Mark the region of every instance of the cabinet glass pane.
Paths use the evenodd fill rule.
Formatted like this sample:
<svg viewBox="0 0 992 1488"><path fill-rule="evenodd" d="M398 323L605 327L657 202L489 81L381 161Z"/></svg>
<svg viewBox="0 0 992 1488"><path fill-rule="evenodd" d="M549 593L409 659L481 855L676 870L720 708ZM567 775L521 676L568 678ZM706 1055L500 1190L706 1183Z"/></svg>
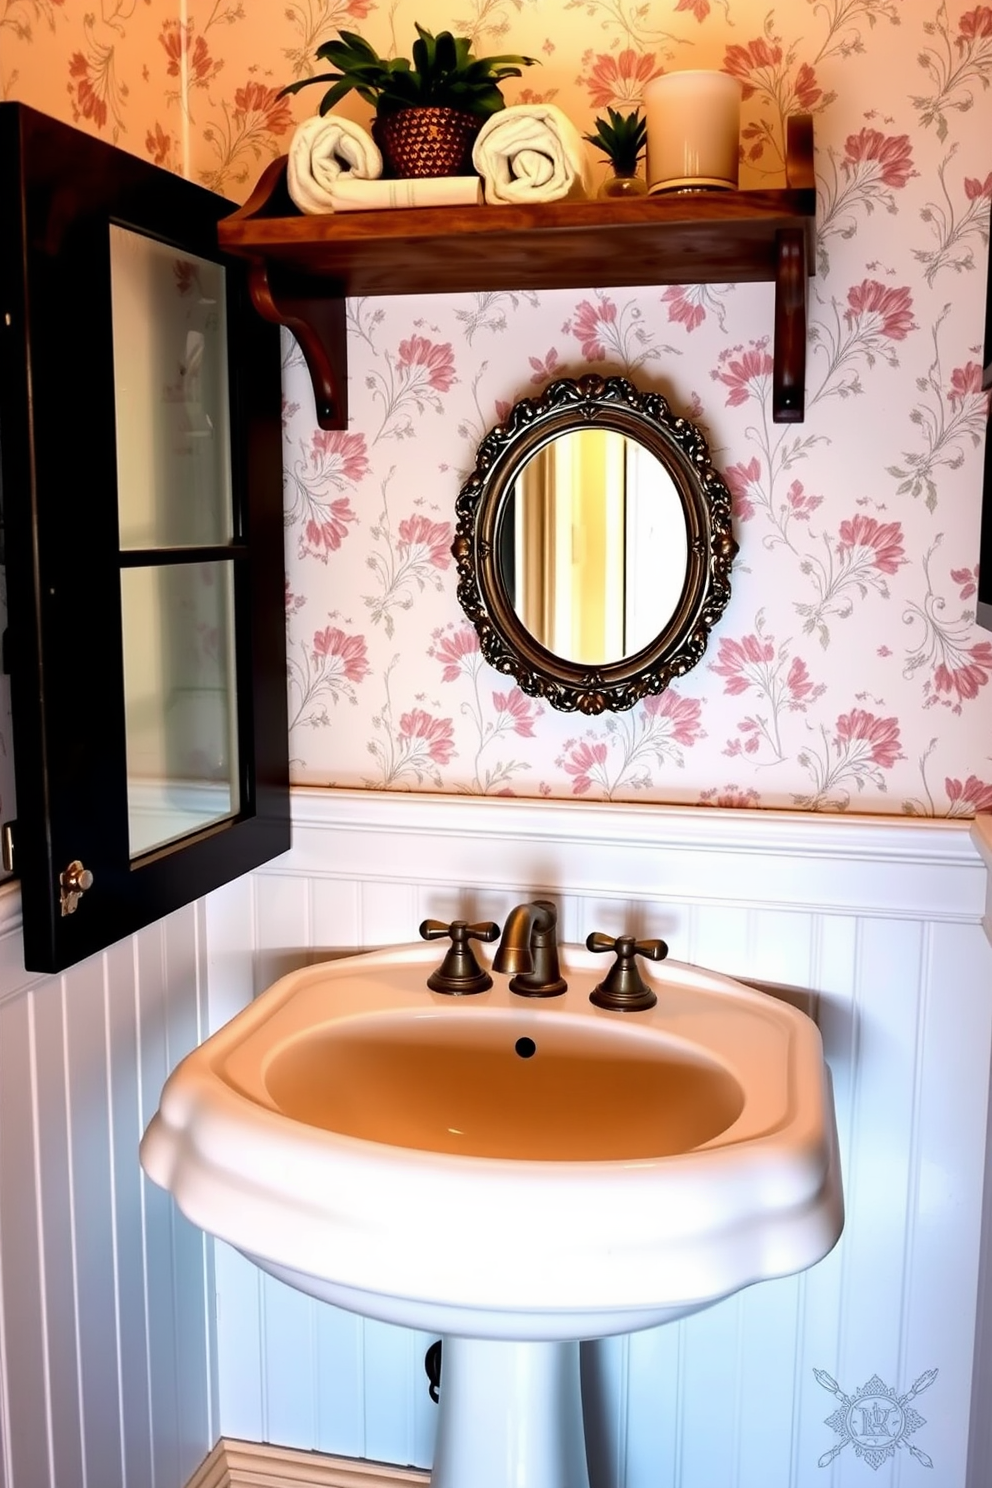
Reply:
<svg viewBox="0 0 992 1488"><path fill-rule="evenodd" d="M233 613L233 565L221 561L123 569L121 575L125 673L125 696L130 854L132 858L238 812L239 808Z"/></svg>
<svg viewBox="0 0 992 1488"><path fill-rule="evenodd" d="M232 535L225 272L222 266L115 225L110 225L110 246L120 537L123 548L147 548L227 543Z"/></svg>

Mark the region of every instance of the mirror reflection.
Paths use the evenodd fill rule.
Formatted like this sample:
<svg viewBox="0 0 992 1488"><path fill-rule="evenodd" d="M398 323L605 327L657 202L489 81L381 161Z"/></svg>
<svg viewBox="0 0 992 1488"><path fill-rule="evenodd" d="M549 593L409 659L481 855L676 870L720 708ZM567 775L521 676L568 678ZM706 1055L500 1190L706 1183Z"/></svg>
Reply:
<svg viewBox="0 0 992 1488"><path fill-rule="evenodd" d="M513 610L532 637L554 655L576 664L599 665L621 660L644 649L668 626L680 602L686 582L688 536L684 506L675 482L658 457L638 440L606 427L569 430L544 445L525 462L509 489L498 532L499 568Z"/></svg>

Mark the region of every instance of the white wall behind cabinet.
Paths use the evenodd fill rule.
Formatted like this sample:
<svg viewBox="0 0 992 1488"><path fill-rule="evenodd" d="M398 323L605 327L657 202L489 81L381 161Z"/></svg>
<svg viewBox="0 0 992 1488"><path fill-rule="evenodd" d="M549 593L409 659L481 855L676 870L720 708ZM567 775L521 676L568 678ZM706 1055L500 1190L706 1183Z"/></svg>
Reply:
<svg viewBox="0 0 992 1488"><path fill-rule="evenodd" d="M206 999L201 906L191 906L57 977L42 977L23 971L17 888L0 892L0 1488L181 1488L216 1436L212 1370L213 1296L212 1244L180 1216L167 1195L144 1180L138 1164L138 1142L169 1070L204 1035Z"/></svg>
<svg viewBox="0 0 992 1488"><path fill-rule="evenodd" d="M981 927L985 874L966 825L915 821L337 792L296 792L293 852L208 901L211 1024L217 1024L280 973L327 950L413 940L424 916L503 919L513 902L539 892L559 899L564 940L580 941L592 929L663 935L674 957L790 988L819 1022L834 1080L848 1210L845 1234L832 1255L806 1275L756 1287L680 1324L586 1347L584 1365L594 1420L593 1488L901 1488L919 1481L945 1488L987 1488L992 1472L981 1431L984 1407L972 1412L992 1013L992 953ZM217 1245L219 1422L225 1434L395 1462L429 1465L435 1424L421 1360L430 1337L368 1323L293 1293ZM911 1404L924 1421L875 1469L824 1422L839 1406L813 1372L826 1371L850 1397L875 1375L902 1397L932 1369L937 1375ZM522 1234L521 1253L541 1239Z"/></svg>

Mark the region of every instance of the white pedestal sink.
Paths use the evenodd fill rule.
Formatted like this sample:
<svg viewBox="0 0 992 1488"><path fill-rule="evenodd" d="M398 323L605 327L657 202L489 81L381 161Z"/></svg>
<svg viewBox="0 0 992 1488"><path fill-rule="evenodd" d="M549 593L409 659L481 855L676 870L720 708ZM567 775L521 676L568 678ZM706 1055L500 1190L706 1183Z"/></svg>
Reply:
<svg viewBox="0 0 992 1488"><path fill-rule="evenodd" d="M498 977L492 990L462 999L429 991L425 980L439 960L437 948L419 944L326 963L285 977L184 1060L170 1077L141 1147L141 1163L194 1223L234 1245L270 1273L319 1298L368 1316L445 1336L434 1488L588 1488L579 1386L578 1341L651 1327L705 1307L747 1285L807 1268L828 1252L843 1228L843 1206L830 1085L815 1024L791 1007L719 975L670 961L650 971L658 1006L639 1014L604 1011L588 1001L604 970L602 959L575 947L560 952L568 993L545 1001L521 999Z"/></svg>

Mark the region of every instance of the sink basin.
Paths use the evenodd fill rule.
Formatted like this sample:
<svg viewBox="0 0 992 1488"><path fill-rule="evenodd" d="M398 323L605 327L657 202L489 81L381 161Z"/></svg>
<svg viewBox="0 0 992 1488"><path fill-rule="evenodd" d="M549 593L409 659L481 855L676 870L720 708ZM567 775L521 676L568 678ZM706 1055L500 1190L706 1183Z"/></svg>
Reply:
<svg viewBox="0 0 992 1488"><path fill-rule="evenodd" d="M644 1013L609 1012L591 1004L588 995L607 969L602 956L563 946L564 996L538 1001L520 998L498 974L491 991L459 999L427 990L438 948L420 943L329 962L284 977L182 1062L169 1078L141 1147L141 1163L194 1223L234 1245L264 1269L316 1297L372 1317L446 1335L442 1407L472 1426L440 1426L434 1483L541 1485L559 1480L584 1486L576 1340L641 1329L685 1315L755 1282L804 1269L825 1256L842 1231L843 1208L830 1084L817 1027L793 1007L717 974L671 961L649 970L658 1005ZM505 1444L509 1417L535 1441L535 1399L559 1422L556 1467L496 1469L491 1480L477 1462L480 1412L493 1414L493 1441Z"/></svg>
<svg viewBox="0 0 992 1488"><path fill-rule="evenodd" d="M562 948L566 995L536 1002L511 994L503 976L488 993L461 998L430 992L425 981L438 960L437 947L421 944L337 960L290 974L188 1056L170 1077L140 1150L144 1167L193 1221L314 1295L386 1321L482 1337L573 1338L632 1331L703 1306L752 1282L802 1269L820 1258L838 1238L842 1212L831 1097L818 1030L803 1013L720 975L670 961L650 971L659 1004L645 1013L599 1010L587 998L605 972L604 958L578 948Z"/></svg>
<svg viewBox="0 0 992 1488"><path fill-rule="evenodd" d="M717 1061L673 1040L647 1039L636 1028L601 1025L590 1019L545 1016L538 1025L518 1017L514 1008L479 1008L468 1018L461 1003L428 1019L416 1009L354 1017L347 1023L297 1037L257 1067L260 1078L242 1077L240 1090L296 1121L342 1135L417 1151L532 1162L620 1162L684 1154L720 1135L736 1121L744 1105L744 1092L732 1073ZM521 1029L536 1034L520 1050ZM241 1061L226 1066L231 1076Z"/></svg>

